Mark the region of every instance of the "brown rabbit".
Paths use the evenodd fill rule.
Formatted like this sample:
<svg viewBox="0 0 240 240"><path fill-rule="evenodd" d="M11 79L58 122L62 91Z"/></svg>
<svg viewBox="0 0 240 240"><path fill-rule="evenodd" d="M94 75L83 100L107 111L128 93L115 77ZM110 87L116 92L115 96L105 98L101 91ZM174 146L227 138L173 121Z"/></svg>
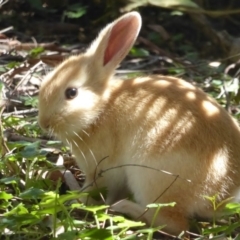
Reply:
<svg viewBox="0 0 240 240"><path fill-rule="evenodd" d="M188 219L196 215L202 217L212 218L213 214L212 204L204 197L218 195L218 202L236 196L240 182L240 132L237 124L225 110L215 101L202 91L184 80L172 77L157 75L139 77L129 80L114 79L114 72L118 65L128 53L138 35L141 25L141 17L136 11L124 15L103 29L86 53L68 58L46 77L42 84L39 94L39 123L42 128L52 132L65 143L69 145L79 166L86 174L84 189L89 190L106 187L107 193L106 204L113 204L120 201L112 207L121 212L126 213L135 218L140 217L150 225L156 209L150 209L144 213L147 204L155 202L160 203L176 202L176 206L162 208L152 225L157 226L166 224L166 232L177 234L189 228ZM126 200L131 195L134 200Z"/></svg>

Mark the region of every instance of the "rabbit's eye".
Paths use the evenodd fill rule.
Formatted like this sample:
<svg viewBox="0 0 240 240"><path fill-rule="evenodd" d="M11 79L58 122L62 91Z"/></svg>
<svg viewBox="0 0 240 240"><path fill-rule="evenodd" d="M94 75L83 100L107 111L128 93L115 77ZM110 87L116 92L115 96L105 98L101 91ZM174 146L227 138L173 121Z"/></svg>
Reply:
<svg viewBox="0 0 240 240"><path fill-rule="evenodd" d="M68 100L75 98L78 94L78 89L76 88L68 88L67 90L66 88L65 95Z"/></svg>

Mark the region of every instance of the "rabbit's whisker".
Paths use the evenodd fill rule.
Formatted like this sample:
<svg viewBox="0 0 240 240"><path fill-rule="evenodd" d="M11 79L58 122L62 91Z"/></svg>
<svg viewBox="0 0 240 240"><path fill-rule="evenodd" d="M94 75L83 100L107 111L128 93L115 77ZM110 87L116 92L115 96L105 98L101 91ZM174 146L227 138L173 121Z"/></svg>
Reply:
<svg viewBox="0 0 240 240"><path fill-rule="evenodd" d="M81 136L80 138L80 135L74 131L73 133L74 133L76 137L77 135L77 138L81 140L87 148L92 156L95 163L97 166L97 161L94 154L91 149L88 145L84 140Z"/></svg>

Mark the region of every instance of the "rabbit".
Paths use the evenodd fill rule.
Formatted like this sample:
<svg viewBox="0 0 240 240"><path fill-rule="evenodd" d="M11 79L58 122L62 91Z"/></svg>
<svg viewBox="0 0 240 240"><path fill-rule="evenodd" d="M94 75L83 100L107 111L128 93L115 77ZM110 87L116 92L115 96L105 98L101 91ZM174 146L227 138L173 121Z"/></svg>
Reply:
<svg viewBox="0 0 240 240"><path fill-rule="evenodd" d="M142 24L140 14L136 12L129 12L106 26L85 52L79 55L69 57L47 75L39 90L39 111L38 120L41 128L52 133L70 147L80 168L87 176L83 187L84 191L107 188L106 202L114 210L140 220L151 226L164 226L165 231L172 234L178 234L189 229L189 220L194 217L211 218L216 214L213 209L212 204L205 196L217 196L217 202L236 200L240 182L240 132L237 122L219 104L200 89L188 82L175 77L159 75L148 75L125 80L114 77L115 70L128 53L135 42ZM156 209L147 209L146 206L151 203L171 203L176 202L175 207L163 207L155 217Z"/></svg>

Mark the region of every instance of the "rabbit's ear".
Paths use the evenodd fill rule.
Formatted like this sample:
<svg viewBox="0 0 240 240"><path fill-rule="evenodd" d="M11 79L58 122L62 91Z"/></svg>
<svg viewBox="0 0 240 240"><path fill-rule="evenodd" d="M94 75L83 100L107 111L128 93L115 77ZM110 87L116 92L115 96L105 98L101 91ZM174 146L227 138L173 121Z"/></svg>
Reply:
<svg viewBox="0 0 240 240"><path fill-rule="evenodd" d="M114 69L118 63L119 64L128 53L135 41L138 35L141 25L141 19L140 15L136 12L132 12L132 13L127 14L122 17L114 22L111 29L110 28L110 33L107 39L103 39L103 40L108 42L107 43L104 53L103 65L109 64L113 64Z"/></svg>
<svg viewBox="0 0 240 240"><path fill-rule="evenodd" d="M118 65L128 53L135 41L137 37L141 27L141 17L139 13L135 12L131 12L124 15L112 23L108 25L102 30L97 38L88 50L86 54L92 59L91 66L97 67L97 69L102 76L110 77L114 72Z"/></svg>

